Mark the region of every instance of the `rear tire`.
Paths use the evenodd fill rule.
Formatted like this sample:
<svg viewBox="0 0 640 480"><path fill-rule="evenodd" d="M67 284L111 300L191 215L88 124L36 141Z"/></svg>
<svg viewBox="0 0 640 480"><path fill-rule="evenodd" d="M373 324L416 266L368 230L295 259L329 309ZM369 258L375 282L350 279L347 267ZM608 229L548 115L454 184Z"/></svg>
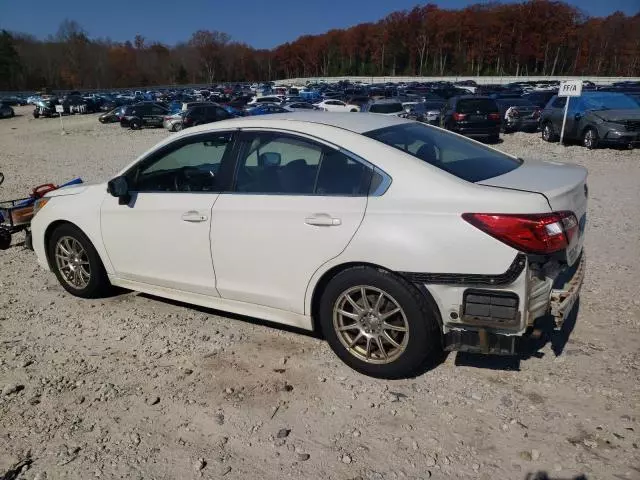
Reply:
<svg viewBox="0 0 640 480"><path fill-rule="evenodd" d="M383 270L361 266L344 270L331 279L321 297L319 315L323 333L332 350L349 366L360 373L374 377L391 379L411 377L422 368L430 356L439 351L442 345L439 324L439 316L423 294L414 286L402 278Z"/></svg>
<svg viewBox="0 0 640 480"><path fill-rule="evenodd" d="M12 239L12 235L10 230L6 227L0 226L0 250L6 250L10 247Z"/></svg>
<svg viewBox="0 0 640 480"><path fill-rule="evenodd" d="M589 126L583 133L582 142L583 146L590 150L597 149L599 141L598 133L596 129Z"/></svg>
<svg viewBox="0 0 640 480"><path fill-rule="evenodd" d="M131 122L131 129L134 130L138 130L142 128L142 124L140 120L138 119L133 119Z"/></svg>
<svg viewBox="0 0 640 480"><path fill-rule="evenodd" d="M51 267L63 288L72 295L83 298L98 298L108 294L112 287L108 279L103 263L88 237L78 228L70 224L63 224L55 229L51 235L47 248L48 257Z"/></svg>
<svg viewBox="0 0 640 480"><path fill-rule="evenodd" d="M547 142L554 142L558 141L558 139L552 124L550 123L552 122L546 122L542 125L541 138Z"/></svg>

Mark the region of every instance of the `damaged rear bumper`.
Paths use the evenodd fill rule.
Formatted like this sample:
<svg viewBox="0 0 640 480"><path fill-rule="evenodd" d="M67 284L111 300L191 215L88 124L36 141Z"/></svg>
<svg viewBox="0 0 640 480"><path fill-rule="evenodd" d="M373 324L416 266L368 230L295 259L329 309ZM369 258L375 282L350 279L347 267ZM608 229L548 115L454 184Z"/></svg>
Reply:
<svg viewBox="0 0 640 480"><path fill-rule="evenodd" d="M560 329L578 300L586 269L586 256L583 252L573 266L562 265L554 261L541 262L537 259L528 260L523 256L523 267L516 279L510 279L507 285L473 285L469 284L449 285L422 284L430 293L440 308L443 317L444 349L493 354L514 354L516 350L516 338L526 336L537 319L549 315L553 317L556 328Z"/></svg>
<svg viewBox="0 0 640 480"><path fill-rule="evenodd" d="M586 268L586 257L583 253L570 279L559 288L552 289L550 293L550 311L555 320L556 327L561 328L565 320L572 310L578 298L584 279Z"/></svg>

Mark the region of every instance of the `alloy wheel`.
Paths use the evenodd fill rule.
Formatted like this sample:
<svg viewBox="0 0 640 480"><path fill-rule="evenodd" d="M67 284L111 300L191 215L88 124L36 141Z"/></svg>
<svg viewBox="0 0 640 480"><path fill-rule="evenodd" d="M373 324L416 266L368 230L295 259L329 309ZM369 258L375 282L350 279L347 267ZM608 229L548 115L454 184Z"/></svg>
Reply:
<svg viewBox="0 0 640 480"><path fill-rule="evenodd" d="M590 129L585 132L583 143L585 147L589 149L593 148L595 140L594 130Z"/></svg>
<svg viewBox="0 0 640 480"><path fill-rule="evenodd" d="M87 287L91 278L91 269L87 252L78 240L70 236L63 236L57 242L55 248L55 261L62 278L72 287L76 289L81 290Z"/></svg>
<svg viewBox="0 0 640 480"><path fill-rule="evenodd" d="M409 338L409 325L405 313L399 304L390 294L376 287L363 285L350 288L342 293L335 302L333 310L333 325L340 341L350 354L367 363L380 364L386 364L395 361L406 349Z"/></svg>

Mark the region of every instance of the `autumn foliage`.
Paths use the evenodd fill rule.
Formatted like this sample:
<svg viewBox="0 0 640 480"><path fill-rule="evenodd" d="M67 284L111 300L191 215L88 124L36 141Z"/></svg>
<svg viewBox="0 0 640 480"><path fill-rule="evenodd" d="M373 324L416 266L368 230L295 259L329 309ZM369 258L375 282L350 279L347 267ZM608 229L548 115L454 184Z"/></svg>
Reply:
<svg viewBox="0 0 640 480"><path fill-rule="evenodd" d="M417 6L411 10L394 12L376 23L364 23L345 30L332 30L322 35L304 36L271 50L261 50L233 40L226 33L204 30L195 32L187 42L169 46L137 36L130 42L118 43L105 39L92 39L73 21L64 22L56 36L40 41L28 35L3 33L0 37L0 89L77 88L100 88L255 80L346 75L381 76L406 75L549 75L640 76L640 13L630 17L618 12L604 18L587 17L576 8L562 2L543 0L531 0L523 3L473 5L461 10L442 9L432 4Z"/></svg>

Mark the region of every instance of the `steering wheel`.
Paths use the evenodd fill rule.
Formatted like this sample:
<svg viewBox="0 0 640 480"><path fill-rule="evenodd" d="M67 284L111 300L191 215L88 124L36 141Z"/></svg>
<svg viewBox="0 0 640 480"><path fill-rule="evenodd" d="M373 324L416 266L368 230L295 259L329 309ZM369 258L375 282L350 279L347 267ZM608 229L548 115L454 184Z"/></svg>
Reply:
<svg viewBox="0 0 640 480"><path fill-rule="evenodd" d="M174 183L175 191L179 192L183 191L187 191L187 192L191 191L191 186L190 182L191 178L187 171L189 169L193 169L193 167L182 167L176 171L174 177Z"/></svg>

